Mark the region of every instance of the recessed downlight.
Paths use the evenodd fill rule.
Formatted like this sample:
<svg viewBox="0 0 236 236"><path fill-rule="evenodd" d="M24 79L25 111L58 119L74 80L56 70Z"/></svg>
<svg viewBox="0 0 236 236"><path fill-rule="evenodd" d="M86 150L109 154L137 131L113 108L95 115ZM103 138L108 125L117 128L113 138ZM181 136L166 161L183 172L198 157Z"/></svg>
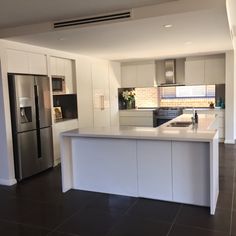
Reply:
<svg viewBox="0 0 236 236"><path fill-rule="evenodd" d="M174 26L171 24L166 24L162 26L165 28L170 28Z"/></svg>
<svg viewBox="0 0 236 236"><path fill-rule="evenodd" d="M191 41L186 41L185 44L188 45L190 45L194 43Z"/></svg>

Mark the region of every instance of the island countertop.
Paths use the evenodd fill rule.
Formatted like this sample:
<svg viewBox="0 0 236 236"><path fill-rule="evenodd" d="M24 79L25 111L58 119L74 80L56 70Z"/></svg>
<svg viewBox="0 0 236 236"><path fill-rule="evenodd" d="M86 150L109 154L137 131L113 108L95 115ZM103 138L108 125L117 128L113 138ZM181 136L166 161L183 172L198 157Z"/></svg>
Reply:
<svg viewBox="0 0 236 236"><path fill-rule="evenodd" d="M192 124L188 127L167 127L170 123L178 121L191 121L191 115L187 114L184 114L160 126L155 128L149 127L120 127L98 128L81 128L61 133L62 136L73 137L91 137L128 139L135 139L158 140L166 140L183 141L206 142L211 142L216 136L217 130L213 128L213 124L216 120L215 115L199 114L199 120L198 124L194 126Z"/></svg>

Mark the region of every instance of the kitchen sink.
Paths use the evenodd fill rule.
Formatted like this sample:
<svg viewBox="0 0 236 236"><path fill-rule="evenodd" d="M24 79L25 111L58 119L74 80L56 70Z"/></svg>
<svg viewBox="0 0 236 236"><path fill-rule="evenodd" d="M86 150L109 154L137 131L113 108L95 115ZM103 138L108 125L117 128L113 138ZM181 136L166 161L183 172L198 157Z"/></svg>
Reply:
<svg viewBox="0 0 236 236"><path fill-rule="evenodd" d="M181 121L177 122L173 122L166 126L169 127L187 127L191 125L193 123L190 121Z"/></svg>

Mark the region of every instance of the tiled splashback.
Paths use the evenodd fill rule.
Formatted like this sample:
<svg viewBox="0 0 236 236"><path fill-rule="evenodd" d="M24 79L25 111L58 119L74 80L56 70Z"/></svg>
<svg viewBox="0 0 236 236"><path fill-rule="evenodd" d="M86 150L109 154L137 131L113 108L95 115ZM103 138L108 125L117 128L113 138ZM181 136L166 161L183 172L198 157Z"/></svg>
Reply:
<svg viewBox="0 0 236 236"><path fill-rule="evenodd" d="M158 95L158 89L156 88L135 88L136 97L135 98L135 103L136 107L209 107L210 102L216 103L215 102L215 98L182 98L174 99L176 98L166 99L161 99Z"/></svg>
<svg viewBox="0 0 236 236"><path fill-rule="evenodd" d="M157 107L158 105L158 93L157 88L135 88L135 92L136 94L135 99L135 103L136 107Z"/></svg>
<svg viewBox="0 0 236 236"><path fill-rule="evenodd" d="M161 99L159 103L159 106L162 107L209 107L209 105L211 102L215 103L215 98L183 98L179 99Z"/></svg>

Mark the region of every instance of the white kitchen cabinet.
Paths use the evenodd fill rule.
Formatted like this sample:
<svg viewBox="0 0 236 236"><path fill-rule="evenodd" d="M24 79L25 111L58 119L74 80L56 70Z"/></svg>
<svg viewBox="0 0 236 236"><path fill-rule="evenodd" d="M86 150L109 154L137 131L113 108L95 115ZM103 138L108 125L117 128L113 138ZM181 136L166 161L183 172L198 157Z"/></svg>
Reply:
<svg viewBox="0 0 236 236"><path fill-rule="evenodd" d="M9 49L7 51L7 58L8 72L13 73L35 74L40 75L47 75L47 69L46 56L42 54L31 53L27 52Z"/></svg>
<svg viewBox="0 0 236 236"><path fill-rule="evenodd" d="M139 191L138 195L141 197L155 199L163 200L167 200L172 201L172 177L171 142L167 141L160 141L158 142L149 140L147 141L137 141L137 150L138 172L138 191Z"/></svg>
<svg viewBox="0 0 236 236"><path fill-rule="evenodd" d="M79 110L79 127L100 127L119 126L118 100L118 89L120 86L120 63L114 62L110 62L102 60L97 60L89 58L84 58L79 58L77 64L78 88L79 104L78 102Z"/></svg>
<svg viewBox="0 0 236 236"><path fill-rule="evenodd" d="M119 112L120 126L124 126L147 127L153 127L153 110L148 110L150 111L144 110L137 110L134 109L130 110L120 110Z"/></svg>
<svg viewBox="0 0 236 236"><path fill-rule="evenodd" d="M205 84L205 66L204 57L195 57L193 58L187 58L185 64L185 84L188 85L201 85Z"/></svg>
<svg viewBox="0 0 236 236"><path fill-rule="evenodd" d="M121 80L121 74L120 63L116 62L109 62L109 80L110 98L110 114L111 126L119 126L119 115L118 96L118 88L120 88Z"/></svg>
<svg viewBox="0 0 236 236"><path fill-rule="evenodd" d="M176 83L179 84L185 84L185 63L186 59L184 58L178 58L180 59L176 59Z"/></svg>
<svg viewBox="0 0 236 236"><path fill-rule="evenodd" d="M64 62L64 67L65 81L66 89L66 93L76 93L76 86L74 82L75 81L74 77L73 62L71 60L65 59Z"/></svg>
<svg viewBox="0 0 236 236"><path fill-rule="evenodd" d="M53 141L54 159L54 165L56 165L61 162L60 161L61 154L60 153L60 133L63 132L74 129L77 129L78 127L78 119L72 119L74 120L70 120L62 122L58 122L54 123L53 128Z"/></svg>
<svg viewBox="0 0 236 236"><path fill-rule="evenodd" d="M178 202L193 204L203 206L209 206L210 202L210 181L205 181L210 179L209 143L193 142L178 142L172 141L172 152L173 188L173 201Z"/></svg>
<svg viewBox="0 0 236 236"><path fill-rule="evenodd" d="M41 54L29 53L28 52L29 62L29 72L30 74L47 75L47 70L46 55Z"/></svg>
<svg viewBox="0 0 236 236"><path fill-rule="evenodd" d="M137 72L136 83L136 87L152 87L157 85L156 81L156 77L155 64L154 62L150 63L137 65Z"/></svg>
<svg viewBox="0 0 236 236"><path fill-rule="evenodd" d="M94 114L93 107L93 101L92 80L92 74L91 72L92 68L92 64L90 59L88 58L78 58L77 63L77 80L78 92L78 96L79 104L78 102L79 122L79 126L80 128L89 127L93 127Z"/></svg>
<svg viewBox="0 0 236 236"><path fill-rule="evenodd" d="M126 64L121 66L121 84L122 88L125 88L136 87L136 80L137 74L136 65L126 65Z"/></svg>
<svg viewBox="0 0 236 236"><path fill-rule="evenodd" d="M224 54L220 55L214 56L209 56L205 58L205 84L210 84L208 85L215 84L224 84L225 82L225 58Z"/></svg>
<svg viewBox="0 0 236 236"><path fill-rule="evenodd" d="M221 84L225 83L225 55L223 54L206 56L198 57L189 57L186 59L185 66L185 84L188 85L202 85L207 84L211 85L216 84Z"/></svg>
<svg viewBox="0 0 236 236"><path fill-rule="evenodd" d="M93 93L94 115L94 127L109 127L110 125L110 101L109 86L108 63L107 61L97 60L93 60L92 65L92 75Z"/></svg>
<svg viewBox="0 0 236 236"><path fill-rule="evenodd" d="M121 69L121 84L123 88L136 87L141 87L139 88L146 87L152 87L157 85L156 80L156 72L155 65L154 61L146 61L148 62L143 62L128 64L126 63L122 64Z"/></svg>
<svg viewBox="0 0 236 236"><path fill-rule="evenodd" d="M12 50L8 49L10 50L7 50L7 58L8 72L13 73L29 73L28 55L27 53L22 51Z"/></svg>

